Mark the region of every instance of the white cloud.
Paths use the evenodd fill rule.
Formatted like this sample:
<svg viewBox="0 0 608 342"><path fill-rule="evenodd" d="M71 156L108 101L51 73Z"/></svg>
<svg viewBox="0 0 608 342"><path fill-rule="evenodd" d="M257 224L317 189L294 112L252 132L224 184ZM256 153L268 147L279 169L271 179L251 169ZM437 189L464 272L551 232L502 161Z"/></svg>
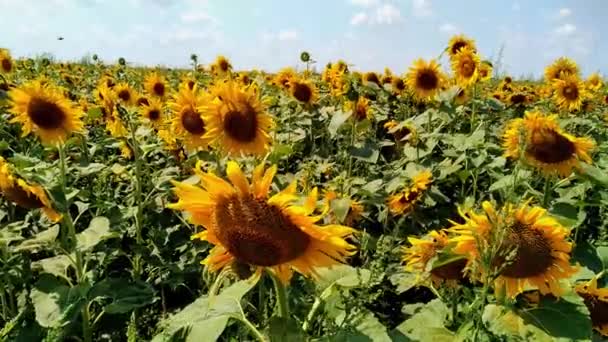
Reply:
<svg viewBox="0 0 608 342"><path fill-rule="evenodd" d="M560 35L569 35L573 34L576 31L577 27L571 24L567 23L558 27L554 30L555 34Z"/></svg>
<svg viewBox="0 0 608 342"><path fill-rule="evenodd" d="M371 7L379 4L379 0L350 0L350 3L357 6L366 7Z"/></svg>
<svg viewBox="0 0 608 342"><path fill-rule="evenodd" d="M571 15L572 13L571 9L567 8L561 8L558 12L558 17L561 18L565 18Z"/></svg>
<svg viewBox="0 0 608 342"><path fill-rule="evenodd" d="M283 41L290 41L297 40L298 36L298 35L297 31L293 30L281 30L278 34L278 40Z"/></svg>
<svg viewBox="0 0 608 342"><path fill-rule="evenodd" d="M204 11L197 11L195 12L188 12L184 13L180 16L180 20L185 23L193 23L207 21L212 21L215 19L206 12Z"/></svg>
<svg viewBox="0 0 608 342"><path fill-rule="evenodd" d="M364 12L358 12L360 13L356 13L351 19L350 24L356 26L367 22L369 18L368 19L368 15Z"/></svg>
<svg viewBox="0 0 608 342"><path fill-rule="evenodd" d="M378 24L391 24L396 21L397 21L401 18L401 14L398 8L397 8L391 4L384 4L377 9L375 19Z"/></svg>
<svg viewBox="0 0 608 342"><path fill-rule="evenodd" d="M439 27L439 31L443 33L450 34L455 34L458 30L458 28L454 25L450 23L444 23Z"/></svg>
<svg viewBox="0 0 608 342"><path fill-rule="evenodd" d="M432 12L431 4L430 0L413 0L412 4L413 8L413 12L414 16L419 17L426 17L432 15L433 11Z"/></svg>

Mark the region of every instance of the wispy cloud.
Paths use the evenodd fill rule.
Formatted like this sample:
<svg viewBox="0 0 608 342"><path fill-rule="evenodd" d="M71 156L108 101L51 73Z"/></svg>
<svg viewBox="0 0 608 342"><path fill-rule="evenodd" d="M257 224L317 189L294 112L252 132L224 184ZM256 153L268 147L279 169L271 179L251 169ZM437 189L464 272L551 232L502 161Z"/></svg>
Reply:
<svg viewBox="0 0 608 342"><path fill-rule="evenodd" d="M557 27L554 31L556 34L561 35L570 35L576 32L577 28L573 24L567 23Z"/></svg>
<svg viewBox="0 0 608 342"><path fill-rule="evenodd" d="M366 23L368 20L368 15L364 12L360 12L353 15L353 16L350 21L350 24L355 26Z"/></svg>
<svg viewBox="0 0 608 342"><path fill-rule="evenodd" d="M350 0L350 3L357 6L366 7L371 7L375 6L379 4L379 0Z"/></svg>
<svg viewBox="0 0 608 342"><path fill-rule="evenodd" d="M458 29L456 26L450 23L444 23L439 27L439 31L446 34L453 34L457 33Z"/></svg>
<svg viewBox="0 0 608 342"><path fill-rule="evenodd" d="M281 30L278 34L278 40L283 41L293 41L298 39L298 34L296 30L289 29L287 30Z"/></svg>
<svg viewBox="0 0 608 342"><path fill-rule="evenodd" d="M430 0L413 0L412 4L413 8L413 12L414 16L419 17L424 17L431 16L433 13Z"/></svg>
<svg viewBox="0 0 608 342"><path fill-rule="evenodd" d="M564 18L569 17L572 13L571 9L567 8L561 8L560 10L559 8L558 15L557 13L558 18Z"/></svg>
<svg viewBox="0 0 608 342"><path fill-rule="evenodd" d="M382 24L391 24L401 19L401 14L398 8L391 4L387 3L379 7L376 11L376 16L375 18L377 23Z"/></svg>

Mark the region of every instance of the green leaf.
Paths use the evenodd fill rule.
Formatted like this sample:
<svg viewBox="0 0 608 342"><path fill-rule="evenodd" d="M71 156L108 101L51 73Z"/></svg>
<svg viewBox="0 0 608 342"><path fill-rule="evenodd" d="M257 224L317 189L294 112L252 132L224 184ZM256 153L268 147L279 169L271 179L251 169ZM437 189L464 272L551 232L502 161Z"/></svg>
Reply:
<svg viewBox="0 0 608 342"><path fill-rule="evenodd" d="M371 141L367 141L363 146L359 147L350 146L349 151L350 155L360 160L373 164L377 163L380 154L378 146Z"/></svg>
<svg viewBox="0 0 608 342"><path fill-rule="evenodd" d="M77 235L77 247L82 251L87 251L91 249L104 240L116 237L119 235L115 232L110 232L110 222L108 218L104 217L96 217L91 220L88 228L83 231Z"/></svg>
<svg viewBox="0 0 608 342"><path fill-rule="evenodd" d="M596 167L585 163L580 163L581 172L586 178L599 185L606 187L608 187L608 174L607 172Z"/></svg>
<svg viewBox="0 0 608 342"><path fill-rule="evenodd" d="M50 228L44 231L40 232L33 236L33 238L24 241L15 247L15 251L24 251L37 252L47 248L54 243L58 236L60 227L59 225L55 225Z"/></svg>
<svg viewBox="0 0 608 342"><path fill-rule="evenodd" d="M36 321L43 327L52 328L60 327L71 320L73 316L77 313L85 302L84 294L87 288L79 287L75 287L71 288L63 281L49 274L42 274L39 280L35 285L30 294L30 297L35 310Z"/></svg>
<svg viewBox="0 0 608 342"><path fill-rule="evenodd" d="M186 341L194 342L199 341L216 341L223 331L230 317L244 319L241 314L240 299L253 288L259 279L259 276L254 276L247 280L236 282L227 288L218 295L210 298L206 295L200 297L192 303L179 312L160 322L159 327L163 330L153 338L152 342L171 341L173 336L180 331L189 330L186 334Z"/></svg>
<svg viewBox="0 0 608 342"><path fill-rule="evenodd" d="M449 317L450 311L446 305L438 299L434 299L422 307L411 317L395 328L391 333L392 340L406 340L410 339L423 342L427 341L431 342L440 341L453 341L454 333L444 327Z"/></svg>
<svg viewBox="0 0 608 342"><path fill-rule="evenodd" d="M490 304L485 307L482 317L483 322L491 332L499 336L504 336L508 338L519 337L523 340L527 340L543 342L549 342L553 340L551 336L548 335L540 329L535 326L527 324L524 319L512 311L502 306Z"/></svg>
<svg viewBox="0 0 608 342"><path fill-rule="evenodd" d="M72 266L72 262L67 255L59 255L52 257L43 259L32 263L32 268L39 268L43 271L50 274L61 277L68 280L67 271L68 267Z"/></svg>
<svg viewBox="0 0 608 342"><path fill-rule="evenodd" d="M338 130L351 115L353 113L349 112L346 113L340 110L338 111L333 113L332 116L331 120L328 126L328 130L332 138L336 136Z"/></svg>
<svg viewBox="0 0 608 342"><path fill-rule="evenodd" d="M346 288L354 288L369 283L371 278L371 273L368 269L357 268L347 265L339 265L329 268L322 268L318 269L319 277L318 285L320 289L326 289L334 285Z"/></svg>
<svg viewBox="0 0 608 342"><path fill-rule="evenodd" d="M504 189L508 187L513 186L514 179L513 175L507 175L500 178L496 181L489 187L489 191L495 191Z"/></svg>
<svg viewBox="0 0 608 342"><path fill-rule="evenodd" d="M381 324L379 320L375 317L373 313L367 310L364 310L364 314L354 322L356 331L367 337L372 341L377 342L390 342L391 340L387 332L386 327Z"/></svg>
<svg viewBox="0 0 608 342"><path fill-rule="evenodd" d="M582 241L577 243L572 253L574 262L578 262L592 270L598 273L605 269L606 264L608 261L608 247L603 247L603 246L596 248L586 241Z"/></svg>
<svg viewBox="0 0 608 342"><path fill-rule="evenodd" d="M398 272L391 275L389 279L393 285L397 286L396 293L402 293L412 288L417 285L418 276L419 275L413 272L409 272L401 271L403 272Z"/></svg>
<svg viewBox="0 0 608 342"><path fill-rule="evenodd" d="M271 342L280 342L287 341L292 342L306 341L306 337L299 324L292 318L284 318L275 316L271 318L269 326L269 336Z"/></svg>
<svg viewBox="0 0 608 342"><path fill-rule="evenodd" d="M148 284L141 281L132 281L120 278L107 278L95 284L89 293L89 300L109 298L111 302L104 306L104 312L111 314L127 313L137 308L151 304L154 300L155 290Z"/></svg>
<svg viewBox="0 0 608 342"><path fill-rule="evenodd" d="M336 216L339 222L344 222L345 219L350 209L351 204L351 200L348 198L341 198L331 201L331 205L332 211Z"/></svg>
<svg viewBox="0 0 608 342"><path fill-rule="evenodd" d="M580 225L584 220L586 216L585 212L574 206L568 203L562 202L557 202L551 207L550 212L561 224L571 228L574 228Z"/></svg>

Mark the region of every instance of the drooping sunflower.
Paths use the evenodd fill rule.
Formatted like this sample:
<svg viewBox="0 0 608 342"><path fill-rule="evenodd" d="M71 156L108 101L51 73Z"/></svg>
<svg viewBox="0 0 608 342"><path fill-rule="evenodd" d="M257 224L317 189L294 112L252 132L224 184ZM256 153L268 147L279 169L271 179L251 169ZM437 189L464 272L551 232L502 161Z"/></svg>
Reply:
<svg viewBox="0 0 608 342"><path fill-rule="evenodd" d="M604 336L608 336L608 288L598 288L597 283L597 277L595 277L588 282L576 285L575 290L578 295L583 298L584 302L590 313L593 329L594 329Z"/></svg>
<svg viewBox="0 0 608 342"><path fill-rule="evenodd" d="M436 93L440 91L445 81L445 77L441 71L438 63L434 60L427 62L422 59L417 59L410 68L406 76L406 82L407 86L419 100L429 100L433 98Z"/></svg>
<svg viewBox="0 0 608 342"><path fill-rule="evenodd" d="M371 83L381 86L381 81L377 73L373 72L367 72L363 74L363 79L364 83L370 84Z"/></svg>
<svg viewBox="0 0 608 342"><path fill-rule="evenodd" d="M11 56L8 50L4 49L0 49L0 72L6 74L10 73L13 69L13 61Z"/></svg>
<svg viewBox="0 0 608 342"><path fill-rule="evenodd" d="M151 98L147 104L142 104L139 109L140 115L150 123L154 128L159 129L163 126L165 120L163 112L163 104L159 99L155 98Z"/></svg>
<svg viewBox="0 0 608 342"><path fill-rule="evenodd" d="M493 68L492 64L488 61L482 61L479 68L479 79L482 83L483 82L490 80L492 76Z"/></svg>
<svg viewBox="0 0 608 342"><path fill-rule="evenodd" d="M124 123L119 114L118 110L114 109L105 117L106 129L112 137L117 138L121 138L126 137L129 133Z"/></svg>
<svg viewBox="0 0 608 342"><path fill-rule="evenodd" d="M417 142L417 133L416 129L412 124L405 122L398 122L394 120L390 120L385 123L383 127L387 130L389 134L393 135L395 141L400 143L407 142L415 146Z"/></svg>
<svg viewBox="0 0 608 342"><path fill-rule="evenodd" d="M584 100L588 99L590 96L586 89L584 82L575 75L567 75L569 76L564 76L560 79L555 79L552 84L554 89L553 95L554 101L559 108L563 110L575 111L580 109Z"/></svg>
<svg viewBox="0 0 608 342"><path fill-rule="evenodd" d="M12 106L9 110L15 117L9 122L22 124L22 136L27 136L32 132L40 138L43 144L52 144L63 143L71 133L81 131L83 128L82 115L77 106L64 96L64 91L60 88L52 85L45 80L35 80L26 83L19 87L11 89L8 93Z"/></svg>
<svg viewBox="0 0 608 342"><path fill-rule="evenodd" d="M249 265L260 271L264 268L268 268L285 284L289 283L294 270L306 276L317 278L317 268L331 266L344 262L346 257L354 253L355 247L344 240L355 232L352 228L339 225L320 226L316 224L325 215L311 216L316 208L317 192L315 188L301 206L296 204L298 196L295 182L275 195L269 196L272 180L277 170L276 166L266 169L263 163L254 168L251 185L237 163L230 160L227 165L227 176L232 184L210 172L196 171L200 179L200 186L185 183L175 182L175 193L179 199L177 203L171 204L169 208L187 211L193 224L202 225L206 229L191 238L210 242L215 246L203 263L212 271L217 271L235 262Z"/></svg>
<svg viewBox="0 0 608 342"><path fill-rule="evenodd" d="M450 258L448 262L434 268L432 261L436 260L440 253L444 252L444 249L451 243L446 231L432 231L421 238L408 237L408 241L412 246L403 248L403 260L406 270L417 273L417 282L424 282L429 276L433 283L437 285L444 282L454 283L463 278L463 272L467 262L466 258Z"/></svg>
<svg viewBox="0 0 608 342"><path fill-rule="evenodd" d="M455 57L457 53L461 51L464 48L469 48L471 51L476 52L476 48L474 40L470 39L463 35L454 35L450 40L448 44L447 50L450 57L451 58Z"/></svg>
<svg viewBox="0 0 608 342"><path fill-rule="evenodd" d="M297 79L291 79L289 82L289 87L291 95L296 99L301 102L306 104L310 104L314 103L317 99L317 90L315 86L311 81L299 78Z"/></svg>
<svg viewBox="0 0 608 342"><path fill-rule="evenodd" d="M549 175L555 174L565 177L571 174L574 169L579 169L580 159L588 163L592 161L589 154L595 145L591 139L576 137L562 131L555 115L546 116L536 111L527 111L524 118L513 119L508 125L503 136L503 146L505 150L504 156L517 160L522 157L525 162L533 166L543 173Z"/></svg>
<svg viewBox="0 0 608 342"><path fill-rule="evenodd" d="M421 172L412 178L412 185L396 194L392 195L388 198L388 205L390 212L394 215L402 215L412 210L414 205L421 199L425 191L432 181L432 173L427 170Z"/></svg>
<svg viewBox="0 0 608 342"><path fill-rule="evenodd" d="M366 119L370 119L373 117L372 112L370 107L370 103L371 103L369 99L363 96L359 96L356 101L349 101L345 104L344 109L347 112L352 112L352 118L358 121L361 121Z"/></svg>
<svg viewBox="0 0 608 342"><path fill-rule="evenodd" d="M518 207L508 204L499 212L490 202L484 201L482 205L484 212L478 213L471 211L460 214L465 221L461 224L452 222L454 224L449 230L457 235L452 240L457 244L453 249L454 253L461 254L467 257L471 263L479 263L483 255L491 255L491 270L472 267L480 274L487 272L500 271L499 275L494 282L495 289L499 291L503 290L508 297L512 298L530 288L538 289L543 295L550 293L558 298L564 292L560 285L560 280L568 278L579 270L570 264L570 253L573 245L567 241L569 230L564 227L555 219L547 214L546 210L540 207L530 207L527 201ZM488 254L488 247L498 245L498 253Z"/></svg>
<svg viewBox="0 0 608 342"><path fill-rule="evenodd" d="M201 106L206 103L203 95L199 93L197 84L191 90L187 85L181 87L177 93L173 94L173 99L167 104L172 113L172 131L184 144L189 151L193 151L202 148L204 149L208 147L210 140L206 135L208 131L207 122L203 117Z"/></svg>
<svg viewBox="0 0 608 342"><path fill-rule="evenodd" d="M157 72L151 72L145 77L144 82L144 87L149 95L157 97L163 99L168 95L169 91L167 82L165 78Z"/></svg>
<svg viewBox="0 0 608 342"><path fill-rule="evenodd" d="M548 82L552 82L556 79L560 79L563 77L572 75L575 76L579 76L579 69L576 63L572 60L566 57L561 57L556 60L550 65L545 68L545 80Z"/></svg>
<svg viewBox="0 0 608 342"><path fill-rule="evenodd" d="M468 102L469 98L469 95L467 89L462 89L464 88L457 87L457 91L456 95L453 100L455 104L462 105Z"/></svg>
<svg viewBox="0 0 608 342"><path fill-rule="evenodd" d="M393 93L397 94L402 94L407 88L406 82L403 78L395 76L392 79L391 85Z"/></svg>
<svg viewBox="0 0 608 342"><path fill-rule="evenodd" d="M4 158L0 156L0 193L8 200L26 209L36 209L40 208L51 221L57 222L63 217L54 210L45 191L41 186L33 184L29 184L24 180L12 173L9 164Z"/></svg>
<svg viewBox="0 0 608 342"><path fill-rule="evenodd" d="M273 80L273 83L278 86L288 91L291 80L296 78L297 74L293 68L289 67L280 70L276 75Z"/></svg>
<svg viewBox="0 0 608 342"><path fill-rule="evenodd" d="M120 103L121 103L126 106L131 106L135 103L136 99L136 98L135 94L133 90L127 83L123 82L121 82L116 85L113 89Z"/></svg>
<svg viewBox="0 0 608 342"><path fill-rule="evenodd" d="M207 138L228 154L233 155L251 154L260 155L266 153L270 146L271 138L268 131L274 126L272 118L265 110L265 105L259 98L259 94L256 87L252 86L244 87L233 81L227 81L216 84L211 90L211 97L202 108L204 121L208 128L205 138Z"/></svg>
<svg viewBox="0 0 608 342"><path fill-rule="evenodd" d="M603 87L604 83L601 76L597 72L592 74L587 78L587 79L585 83L587 87L587 88L594 92L599 90Z"/></svg>
<svg viewBox="0 0 608 342"><path fill-rule="evenodd" d="M480 60L478 55L470 47L463 47L456 53L452 59L451 67L457 82L459 86L466 88L474 84L479 79Z"/></svg>

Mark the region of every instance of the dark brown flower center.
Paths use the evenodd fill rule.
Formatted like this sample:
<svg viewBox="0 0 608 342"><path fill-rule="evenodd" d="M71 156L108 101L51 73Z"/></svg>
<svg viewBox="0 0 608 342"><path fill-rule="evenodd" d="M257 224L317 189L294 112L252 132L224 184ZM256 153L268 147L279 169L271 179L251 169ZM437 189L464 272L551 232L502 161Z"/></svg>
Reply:
<svg viewBox="0 0 608 342"><path fill-rule="evenodd" d="M106 82L106 86L110 88L114 87L115 85L114 81L111 79L107 79Z"/></svg>
<svg viewBox="0 0 608 342"><path fill-rule="evenodd" d="M255 110L248 104L244 104L241 110L231 110L225 115L224 124L224 129L228 134L228 135L234 139L244 143L255 141L258 125L257 116Z"/></svg>
<svg viewBox="0 0 608 342"><path fill-rule="evenodd" d="M420 194L420 193L417 189L413 189L413 190L407 192L400 198L399 202L402 204L406 204L410 203L410 204L414 202L419 198Z"/></svg>
<svg viewBox="0 0 608 342"><path fill-rule="evenodd" d="M153 89L154 94L155 94L160 97L163 97L165 94L165 87L164 83L158 82L154 84Z"/></svg>
<svg viewBox="0 0 608 342"><path fill-rule="evenodd" d="M223 59L219 61L219 65L220 69L224 72L228 71L228 70L230 66L227 60Z"/></svg>
<svg viewBox="0 0 608 342"><path fill-rule="evenodd" d="M538 276L542 274L548 270L554 262L554 258L551 254L552 250L551 244L541 231L534 229L529 226L516 221L511 227L507 228L507 233L504 241L505 253L515 249L515 256L503 270L500 275L512 278L524 278ZM501 266L505 261L505 257L499 257L496 264Z"/></svg>
<svg viewBox="0 0 608 342"><path fill-rule="evenodd" d="M518 93L519 94L515 94L510 97L510 100L512 104L521 104L525 102L526 101L526 97L524 94Z"/></svg>
<svg viewBox="0 0 608 342"><path fill-rule="evenodd" d="M56 104L47 100L35 97L30 100L27 110L28 115L33 122L38 126L44 129L56 129L62 127L66 120L66 113Z"/></svg>
<svg viewBox="0 0 608 342"><path fill-rule="evenodd" d="M125 89L123 89L118 93L118 97L122 100L126 102L130 101L131 97L131 94L129 90Z"/></svg>
<svg viewBox="0 0 608 342"><path fill-rule="evenodd" d="M526 152L539 161L550 164L563 162L571 158L576 152L574 143L569 140L565 137L551 129L546 129L542 130L536 130L531 133L530 140Z"/></svg>
<svg viewBox="0 0 608 342"><path fill-rule="evenodd" d="M466 42L462 41L456 41L452 46L452 47L451 51L453 55L457 53L464 47L468 45Z"/></svg>
<svg viewBox="0 0 608 342"><path fill-rule="evenodd" d="M368 73L370 74L366 74L366 81L369 82L374 83L378 85L380 85L380 81L378 77L375 73Z"/></svg>
<svg viewBox="0 0 608 342"><path fill-rule="evenodd" d="M460 259L438 267L431 270L431 274L439 278L447 280L458 280L463 278L463 271L467 263L467 259Z"/></svg>
<svg viewBox="0 0 608 342"><path fill-rule="evenodd" d="M601 300L596 296L592 294L580 292L576 292L583 298L585 304L589 310L592 323L593 327L601 327L608 323L608 303Z"/></svg>
<svg viewBox="0 0 608 342"><path fill-rule="evenodd" d="M301 102L308 103L312 98L313 93L311 88L306 84L305 84L298 82L294 83L292 92L294 97Z"/></svg>
<svg viewBox="0 0 608 342"><path fill-rule="evenodd" d="M278 207L269 204L263 199L257 199L251 196L240 197L234 194L217 202L214 216L217 228L216 235L224 247L239 261L259 266L275 266L296 259L306 251L310 243L310 237L296 226Z"/></svg>
<svg viewBox="0 0 608 342"><path fill-rule="evenodd" d="M191 90L194 88L195 82L191 80L190 79L187 83L187 87Z"/></svg>
<svg viewBox="0 0 608 342"><path fill-rule="evenodd" d="M2 70L7 73L11 71L12 69L12 64L10 60L8 59L2 59L1 64Z"/></svg>
<svg viewBox="0 0 608 342"><path fill-rule="evenodd" d="M433 70L429 69L425 69L418 73L416 81L417 87L427 91L436 89L439 83L439 79L437 75Z"/></svg>
<svg viewBox="0 0 608 342"><path fill-rule="evenodd" d="M579 96L579 91L577 86L573 84L572 84L565 86L562 93L565 98L571 101L577 100Z"/></svg>
<svg viewBox="0 0 608 342"><path fill-rule="evenodd" d="M149 103L148 99L144 97L140 97L137 101L137 105L140 106L144 105L148 106L149 104Z"/></svg>
<svg viewBox="0 0 608 342"><path fill-rule="evenodd" d="M461 71L462 75L466 78L468 78L472 77L475 71L475 63L474 65L473 61L467 60L465 61L463 61L461 65Z"/></svg>
<svg viewBox="0 0 608 342"><path fill-rule="evenodd" d="M17 204L22 207L28 209L34 209L43 207L44 205L40 199L34 194L24 190L20 186L16 185L8 189L3 192L6 198Z"/></svg>
<svg viewBox="0 0 608 342"><path fill-rule="evenodd" d="M185 130L194 135L201 135L205 133L205 127L204 122L199 113L198 113L189 106L182 111L181 116L181 123Z"/></svg>
<svg viewBox="0 0 608 342"><path fill-rule="evenodd" d="M512 82L512 78L508 76L506 78L505 76L504 82L508 84Z"/></svg>
<svg viewBox="0 0 608 342"><path fill-rule="evenodd" d="M152 121L157 121L160 117L160 111L157 109L152 109L148 111L148 118ZM184 120L182 116L182 118L182 123ZM204 127L203 130L204 132ZM202 123L202 120L201 121ZM185 125L184 126L185 128Z"/></svg>
<svg viewBox="0 0 608 342"><path fill-rule="evenodd" d="M395 82L395 86L397 90L404 90L406 86L404 81L401 79L397 79Z"/></svg>

